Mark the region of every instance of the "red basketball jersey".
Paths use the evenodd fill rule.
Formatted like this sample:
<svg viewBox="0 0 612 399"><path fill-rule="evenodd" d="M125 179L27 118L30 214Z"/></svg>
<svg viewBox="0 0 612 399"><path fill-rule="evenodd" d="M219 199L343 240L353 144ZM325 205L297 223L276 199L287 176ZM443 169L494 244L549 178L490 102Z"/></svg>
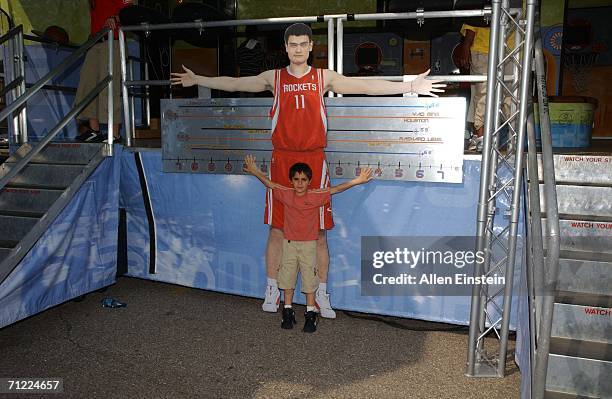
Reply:
<svg viewBox="0 0 612 399"><path fill-rule="evenodd" d="M327 120L326 111L323 96L323 70L311 67L305 75L299 78L292 75L287 67L275 71L274 102L270 114L272 121L272 141L274 149L279 150L302 151L310 151L324 148L326 144Z"/></svg>

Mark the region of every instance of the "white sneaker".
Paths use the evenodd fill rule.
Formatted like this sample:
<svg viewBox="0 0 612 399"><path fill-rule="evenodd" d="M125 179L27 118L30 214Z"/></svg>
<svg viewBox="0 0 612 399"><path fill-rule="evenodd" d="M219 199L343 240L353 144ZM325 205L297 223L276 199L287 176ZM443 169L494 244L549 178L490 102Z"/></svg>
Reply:
<svg viewBox="0 0 612 399"><path fill-rule="evenodd" d="M336 312L332 309L329 298L330 295L326 293L322 293L319 289L317 291L315 299L315 304L320 313L321 317L333 319L336 318Z"/></svg>
<svg viewBox="0 0 612 399"><path fill-rule="evenodd" d="M263 302L262 308L264 312L277 312L280 302L280 292L278 287L268 285L266 290L264 304Z"/></svg>

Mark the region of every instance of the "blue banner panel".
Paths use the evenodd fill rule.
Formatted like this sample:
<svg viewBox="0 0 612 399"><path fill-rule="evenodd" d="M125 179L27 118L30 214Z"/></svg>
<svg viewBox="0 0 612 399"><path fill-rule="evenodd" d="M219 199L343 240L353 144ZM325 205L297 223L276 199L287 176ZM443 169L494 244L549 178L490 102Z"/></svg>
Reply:
<svg viewBox="0 0 612 399"><path fill-rule="evenodd" d="M35 245L14 270L0 286L0 328L76 297L114 283L116 270L120 160L121 146L115 146L118 157L105 159L79 190L68 204Z"/></svg>
<svg viewBox="0 0 612 399"><path fill-rule="evenodd" d="M135 154L125 151L122 158L121 203L128 212L128 272L131 276L252 297L263 297L266 281L264 257L268 228L263 222L265 191L256 178L248 176L162 173L161 153L153 151L139 153L153 217L149 222L145 208ZM444 297L422 296L371 297L361 295L360 244L361 236L474 236L476 232L476 213L481 162L467 159L464 163L464 179L462 184L374 181L334 196L333 207L336 227L328 233L330 264L328 289L334 308L380 314L464 324L469 322L470 298L463 296ZM305 298L300 294L295 301L303 303Z"/></svg>

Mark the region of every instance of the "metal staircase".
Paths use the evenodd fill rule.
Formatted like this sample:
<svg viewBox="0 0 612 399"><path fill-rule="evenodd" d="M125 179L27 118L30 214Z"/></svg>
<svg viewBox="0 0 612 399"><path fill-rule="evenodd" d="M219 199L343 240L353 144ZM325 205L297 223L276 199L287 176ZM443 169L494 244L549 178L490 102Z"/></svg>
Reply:
<svg viewBox="0 0 612 399"><path fill-rule="evenodd" d="M31 159L29 163L0 190L0 282L7 276L27 253L71 199L78 189L104 158L106 154L106 144L65 143L50 143ZM4 163L0 167L0 181L32 148L29 144L25 144Z"/></svg>
<svg viewBox="0 0 612 399"><path fill-rule="evenodd" d="M560 252L558 281L554 304L545 398L591 397L596 398L612 397L612 155L560 155L554 156L558 201L560 236ZM546 204L542 204L542 210L546 211Z"/></svg>
<svg viewBox="0 0 612 399"><path fill-rule="evenodd" d="M113 48L112 32L107 27L100 31L26 91L25 82L23 30L21 24L0 37L0 45L7 45L11 62L4 63L6 82L7 106L0 110L0 122L6 122L12 142L20 148L0 166L0 284L10 274L72 198L78 189L106 156L112 155L113 98L112 93L112 80ZM27 102L47 84L70 67L106 34L107 36L109 62L108 67L109 73L38 142L32 143L28 140L27 121ZM69 123L104 89L108 90L108 105L109 144L96 144L53 142L58 133Z"/></svg>

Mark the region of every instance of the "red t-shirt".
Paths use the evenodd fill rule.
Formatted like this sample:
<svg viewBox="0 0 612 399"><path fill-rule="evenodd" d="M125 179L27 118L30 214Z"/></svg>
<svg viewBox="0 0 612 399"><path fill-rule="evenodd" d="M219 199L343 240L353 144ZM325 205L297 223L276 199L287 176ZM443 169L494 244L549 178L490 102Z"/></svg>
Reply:
<svg viewBox="0 0 612 399"><path fill-rule="evenodd" d="M92 7L90 10L90 18L91 34L94 35L103 28L105 27L107 19L112 16L118 17L119 11L123 8L133 4L133 0L90 0ZM118 39L118 32L115 30L115 39ZM119 21L117 17L117 25L119 25Z"/></svg>
<svg viewBox="0 0 612 399"><path fill-rule="evenodd" d="M330 202L331 196L329 188L313 190L309 190L302 196L297 196L294 189L286 188L273 188L273 196L284 204L284 225L283 230L285 239L289 240L304 241L310 241L317 240L319 228L319 208Z"/></svg>

